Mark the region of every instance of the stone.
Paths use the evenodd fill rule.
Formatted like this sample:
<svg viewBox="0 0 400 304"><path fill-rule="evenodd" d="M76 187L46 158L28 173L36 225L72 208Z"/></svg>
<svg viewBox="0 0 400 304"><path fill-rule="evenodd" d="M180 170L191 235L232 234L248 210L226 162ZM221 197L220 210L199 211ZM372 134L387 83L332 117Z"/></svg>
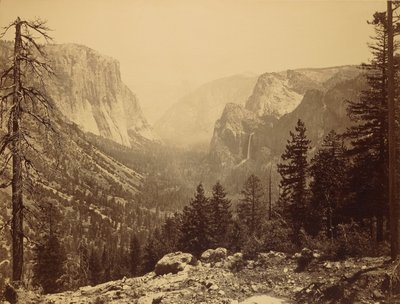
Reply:
<svg viewBox="0 0 400 304"><path fill-rule="evenodd" d="M151 294L145 295L143 296L138 299L137 304L157 304L162 303L162 299L164 298L164 293L153 293L155 294Z"/></svg>
<svg viewBox="0 0 400 304"><path fill-rule="evenodd" d="M229 269L232 270L237 270L242 268L245 266L245 262L243 259L243 254L241 253L234 253L236 254L227 257L224 262L224 266Z"/></svg>
<svg viewBox="0 0 400 304"><path fill-rule="evenodd" d="M258 285L253 285L255 284L251 285L251 288L253 292L258 292L259 290L257 286Z"/></svg>
<svg viewBox="0 0 400 304"><path fill-rule="evenodd" d="M313 251L313 255L312 253L313 257L313 258L317 259L321 258L321 253L317 251Z"/></svg>
<svg viewBox="0 0 400 304"><path fill-rule="evenodd" d="M170 253L166 255L161 259L157 263L155 267L155 272L158 276L171 273L175 274L185 269L186 265L193 265L196 263L196 259L189 253L176 252L174 253Z"/></svg>
<svg viewBox="0 0 400 304"><path fill-rule="evenodd" d="M373 291L373 296L374 298L380 300L378 299L383 299L384 297L383 293L380 291L376 289L376 290Z"/></svg>
<svg viewBox="0 0 400 304"><path fill-rule="evenodd" d="M219 248L213 249L209 249L202 253L200 260L205 263L210 263L214 264L215 263L220 262L226 258L227 256L227 249L220 247Z"/></svg>

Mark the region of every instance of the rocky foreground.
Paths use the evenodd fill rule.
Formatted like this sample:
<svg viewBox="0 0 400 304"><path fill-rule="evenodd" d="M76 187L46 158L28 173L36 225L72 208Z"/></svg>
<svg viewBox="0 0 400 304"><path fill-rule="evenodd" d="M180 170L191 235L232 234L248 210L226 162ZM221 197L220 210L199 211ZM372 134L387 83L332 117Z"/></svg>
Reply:
<svg viewBox="0 0 400 304"><path fill-rule="evenodd" d="M43 296L27 292L19 292L19 303L91 303L95 304L108 303L134 303L141 304L172 303L176 304L201 303L249 304L286 303L400 303L399 262L394 263L385 257L350 259L335 262L326 260L318 253L305 249L301 253L291 256L277 252L261 253L253 260L244 260L241 252L228 256L225 249L207 250L198 262L191 254L177 252L166 255L157 264L154 271L141 277L124 279L105 283L100 285L83 287L78 290Z"/></svg>

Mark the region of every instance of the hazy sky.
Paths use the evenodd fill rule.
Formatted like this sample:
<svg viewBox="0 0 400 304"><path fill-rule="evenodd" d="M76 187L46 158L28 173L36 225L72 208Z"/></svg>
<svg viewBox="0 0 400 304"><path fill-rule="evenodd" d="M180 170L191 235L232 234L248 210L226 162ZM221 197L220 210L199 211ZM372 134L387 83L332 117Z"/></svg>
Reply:
<svg viewBox="0 0 400 304"><path fill-rule="evenodd" d="M48 25L55 30L52 34L57 43L73 42L87 45L120 61L123 80L138 96L147 116L152 121L159 117L165 108L190 89L210 80L245 72L259 73L301 67L319 67L359 63L370 58L366 44L373 30L366 22L376 10L385 10L384 0L368 1L310 1L294 0L290 1L254 0L65 0L0 0L0 27L5 26L18 16L25 18L39 17L48 20Z"/></svg>

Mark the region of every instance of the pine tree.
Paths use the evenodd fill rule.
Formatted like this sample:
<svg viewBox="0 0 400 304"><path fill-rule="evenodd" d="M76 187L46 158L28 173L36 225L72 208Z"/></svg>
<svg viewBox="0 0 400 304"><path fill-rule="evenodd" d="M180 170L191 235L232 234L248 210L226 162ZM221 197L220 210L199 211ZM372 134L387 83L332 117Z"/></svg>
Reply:
<svg viewBox="0 0 400 304"><path fill-rule="evenodd" d="M79 285L85 285L89 283L89 274L90 276L89 269L89 252L88 247L86 241L82 240L81 241L78 248L79 260L79 270L81 275L79 279L81 281L77 284Z"/></svg>
<svg viewBox="0 0 400 304"><path fill-rule="evenodd" d="M325 138L321 147L311 161L310 170L311 179L310 188L310 195L311 193L310 204L307 214L307 232L313 235L317 235L323 227L328 237L333 238L334 234L334 228L338 223L338 209L344 198L346 186L347 175L347 163L345 157L345 150L339 136L335 131L331 131Z"/></svg>
<svg viewBox="0 0 400 304"><path fill-rule="evenodd" d="M262 201L262 197L264 196L262 184L260 179L252 173L246 181L242 190L241 193L243 197L240 202L238 206L238 217L241 222L246 226L251 236L255 235L256 233L261 231L261 227L263 222L266 218L266 208Z"/></svg>
<svg viewBox="0 0 400 304"><path fill-rule="evenodd" d="M195 197L191 202L190 205L184 207L182 219L180 246L185 251L192 253L196 256L200 256L203 251L209 248L210 244L209 215L208 204L209 206L208 200L205 195L203 185L199 183Z"/></svg>
<svg viewBox="0 0 400 304"><path fill-rule="evenodd" d="M104 244L101 261L101 265L103 269L103 273L101 281L104 282L110 281L111 279L111 269L109 252L106 246Z"/></svg>
<svg viewBox="0 0 400 304"><path fill-rule="evenodd" d="M210 216L209 221L210 235L212 239L211 243L211 247L227 247L228 245L229 232L232 225L231 201L225 197L227 194L219 181L213 187L212 197L209 202L209 208Z"/></svg>
<svg viewBox="0 0 400 304"><path fill-rule="evenodd" d="M305 215L307 200L307 171L308 169L307 154L310 148L310 142L306 136L306 128L304 123L299 119L295 128L295 133L290 132L290 138L287 143L286 148L282 156L283 163L278 164L278 171L281 176L280 186L282 191L279 199L283 206L284 212L290 221L292 226L292 233L293 240L296 245L300 245L300 231L304 224Z"/></svg>
<svg viewBox="0 0 400 304"><path fill-rule="evenodd" d="M153 234L148 237L143 251L142 266L143 272L146 273L154 270L154 268L156 264L162 256L162 254L160 254L159 245L157 239L159 238L160 232L156 229Z"/></svg>
<svg viewBox="0 0 400 304"><path fill-rule="evenodd" d="M52 204L46 201L42 206L42 218L44 223L45 233L42 243L38 244L35 249L35 256L33 270L33 283L40 286L43 288L44 293L54 293L60 291L62 286L61 278L64 273L64 265L66 261L66 255L58 234L58 226L60 215Z"/></svg>
<svg viewBox="0 0 400 304"><path fill-rule="evenodd" d="M141 263L141 254L142 256L141 249L141 245L139 240L136 234L134 234L131 239L130 242L129 254L130 258L130 271L132 276L136 276L139 275L139 267Z"/></svg>
<svg viewBox="0 0 400 304"><path fill-rule="evenodd" d="M377 221L376 237L377 241L382 241L384 236L384 219L388 214L388 182L388 170L388 105L387 100L388 96L387 87L388 78L387 67L388 54L387 49L388 45L387 22L385 13L375 13L372 23L375 28L374 42L369 45L373 56L369 64L362 65L365 71L368 89L364 90L358 100L348 102L348 115L355 124L347 130L346 135L350 140L351 144L349 154L353 160L351 179L351 187L354 197L353 212L351 216L361 219L370 219L371 225L375 217Z"/></svg>
<svg viewBox="0 0 400 304"><path fill-rule="evenodd" d="M101 283L101 279L102 269L100 261L100 257L96 249L96 248L93 247L90 253L89 258L89 281L91 285L96 285Z"/></svg>
<svg viewBox="0 0 400 304"><path fill-rule="evenodd" d="M33 267L33 280L36 285L40 285L42 288L44 293L52 293L59 292L61 289L60 279L64 272L63 267L66 260L65 254L58 238L55 234L51 234L46 237L44 243L37 246L35 250L35 263Z"/></svg>
<svg viewBox="0 0 400 304"><path fill-rule="evenodd" d="M164 223L161 228L161 236L159 241L162 247L162 253L164 254L180 250L179 244L181 237L182 219L182 215L177 212L174 216L166 218Z"/></svg>
<svg viewBox="0 0 400 304"><path fill-rule="evenodd" d="M0 155L2 159L0 169L0 188L5 188L11 185L12 191L12 219L11 223L12 241L12 247L13 281L21 281L23 266L23 248L24 228L23 224L25 211L23 200L24 188L31 178L38 174L28 174L33 168L32 155L41 156L36 144L31 141L35 137L31 129L37 129L38 134L42 134L41 129L52 130L48 114L52 104L45 95L42 88L37 85L43 82L45 76L54 74L47 62L43 47L38 41L39 37L49 40L48 29L45 22L39 20L31 21L22 20L18 17L15 21L10 24L0 36L1 39L11 28L15 29L14 49L10 61L5 70L0 73L0 128L6 130L5 134L0 137ZM7 179L8 173L10 160L12 160L11 171L11 177ZM2 182L8 179L11 181Z"/></svg>

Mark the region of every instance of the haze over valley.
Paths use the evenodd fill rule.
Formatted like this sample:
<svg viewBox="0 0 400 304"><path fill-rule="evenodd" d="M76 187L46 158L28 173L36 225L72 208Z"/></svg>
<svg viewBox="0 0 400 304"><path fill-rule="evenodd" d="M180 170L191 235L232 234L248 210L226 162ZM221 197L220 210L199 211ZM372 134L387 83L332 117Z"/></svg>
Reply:
<svg viewBox="0 0 400 304"><path fill-rule="evenodd" d="M400 138L398 130L399 94L398 35L400 27L400 4L382 1L179 1L96 1L4 0L0 2L0 26L4 28L0 41L0 202L0 300L6 303L275 303L367 303L399 301L400 293L400 268L396 205L399 206Z"/></svg>

